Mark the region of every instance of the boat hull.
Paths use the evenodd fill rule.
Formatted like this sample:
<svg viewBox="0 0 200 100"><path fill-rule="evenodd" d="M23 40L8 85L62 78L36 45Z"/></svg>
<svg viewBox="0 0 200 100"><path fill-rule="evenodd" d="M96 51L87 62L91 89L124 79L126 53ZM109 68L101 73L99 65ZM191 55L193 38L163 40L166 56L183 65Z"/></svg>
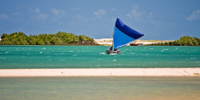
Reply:
<svg viewBox="0 0 200 100"><path fill-rule="evenodd" d="M106 50L106 53L109 54L121 54L121 51L116 51Z"/></svg>
<svg viewBox="0 0 200 100"><path fill-rule="evenodd" d="M142 46L144 44L140 43L130 43L130 46Z"/></svg>

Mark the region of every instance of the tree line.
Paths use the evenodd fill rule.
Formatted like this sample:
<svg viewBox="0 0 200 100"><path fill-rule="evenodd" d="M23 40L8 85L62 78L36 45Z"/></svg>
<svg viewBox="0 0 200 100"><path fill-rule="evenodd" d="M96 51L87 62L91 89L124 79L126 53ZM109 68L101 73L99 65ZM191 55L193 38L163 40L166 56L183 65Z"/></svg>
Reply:
<svg viewBox="0 0 200 100"><path fill-rule="evenodd" d="M90 45L94 45L94 39L84 35L78 35L80 36L75 35L72 33L68 33L59 31L55 34L45 34L33 35L27 36L25 33L21 32L17 32L10 34L5 34L7 33L2 34L1 38L0 45L77 45L84 45L82 44Z"/></svg>
<svg viewBox="0 0 200 100"><path fill-rule="evenodd" d="M178 40L171 42L164 42L152 44L150 45L159 46L200 46L200 39L196 37L184 36L182 37Z"/></svg>

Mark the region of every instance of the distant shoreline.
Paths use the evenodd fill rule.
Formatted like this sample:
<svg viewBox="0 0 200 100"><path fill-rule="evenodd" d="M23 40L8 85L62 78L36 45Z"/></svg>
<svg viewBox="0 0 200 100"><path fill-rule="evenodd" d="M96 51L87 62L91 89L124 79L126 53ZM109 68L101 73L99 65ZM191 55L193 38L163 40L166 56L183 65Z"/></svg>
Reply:
<svg viewBox="0 0 200 100"><path fill-rule="evenodd" d="M174 41L175 40L136 40L135 43L142 43L144 45L148 45L158 43L162 43ZM113 39L111 38L103 38L101 39L94 39L94 42L99 45L107 46L111 46L112 44ZM129 45L128 43L127 45Z"/></svg>
<svg viewBox="0 0 200 100"><path fill-rule="evenodd" d="M0 77L63 77L80 76L173 76L200 76L200 68L67 68L63 69L0 69Z"/></svg>

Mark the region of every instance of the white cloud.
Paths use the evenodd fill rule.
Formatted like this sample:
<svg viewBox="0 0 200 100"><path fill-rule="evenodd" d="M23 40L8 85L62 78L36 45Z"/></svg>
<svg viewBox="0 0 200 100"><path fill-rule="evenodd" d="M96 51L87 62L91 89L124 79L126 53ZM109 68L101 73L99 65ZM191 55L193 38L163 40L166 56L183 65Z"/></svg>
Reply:
<svg viewBox="0 0 200 100"><path fill-rule="evenodd" d="M0 19L5 19L9 18L9 16L5 14L0 14Z"/></svg>
<svg viewBox="0 0 200 100"><path fill-rule="evenodd" d="M37 13L40 13L40 9L38 8L37 7L34 11Z"/></svg>
<svg viewBox="0 0 200 100"><path fill-rule="evenodd" d="M126 14L127 17L132 18L132 15L130 14Z"/></svg>
<svg viewBox="0 0 200 100"><path fill-rule="evenodd" d="M32 13L33 13L30 17L34 19L44 20L48 18L49 15L45 13L42 12L42 10L41 12L39 8L34 9L30 8L28 10Z"/></svg>
<svg viewBox="0 0 200 100"><path fill-rule="evenodd" d="M66 13L62 10L60 10L53 8L50 10L52 11L54 15L61 17L64 17L62 16Z"/></svg>
<svg viewBox="0 0 200 100"><path fill-rule="evenodd" d="M131 15L132 13L132 15L135 19L141 16L142 14L142 13L137 11L136 9L132 9Z"/></svg>
<svg viewBox="0 0 200 100"><path fill-rule="evenodd" d="M28 8L28 11L32 13L41 13L40 9L38 8L33 8L35 9L31 8Z"/></svg>
<svg viewBox="0 0 200 100"><path fill-rule="evenodd" d="M139 7L138 5L134 5L130 13L126 14L127 17L132 18L133 16L134 19L138 19L143 13L138 11Z"/></svg>
<svg viewBox="0 0 200 100"><path fill-rule="evenodd" d="M199 20L200 18L200 10L197 10L193 11L193 12L190 16L186 18L186 20L191 21Z"/></svg>
<svg viewBox="0 0 200 100"><path fill-rule="evenodd" d="M99 10L92 13L98 18L102 18L101 17L106 15L106 11L102 9Z"/></svg>
<svg viewBox="0 0 200 100"><path fill-rule="evenodd" d="M65 14L66 13L62 10L60 10L53 8L52 7L51 11L55 16L52 17L52 20L55 21L56 21L62 18Z"/></svg>
<svg viewBox="0 0 200 100"><path fill-rule="evenodd" d="M48 14L40 14L36 17L39 19L47 19L48 18Z"/></svg>
<svg viewBox="0 0 200 100"><path fill-rule="evenodd" d="M53 15L57 15L55 16L59 15L60 11L54 8L51 9L51 11L55 14Z"/></svg>

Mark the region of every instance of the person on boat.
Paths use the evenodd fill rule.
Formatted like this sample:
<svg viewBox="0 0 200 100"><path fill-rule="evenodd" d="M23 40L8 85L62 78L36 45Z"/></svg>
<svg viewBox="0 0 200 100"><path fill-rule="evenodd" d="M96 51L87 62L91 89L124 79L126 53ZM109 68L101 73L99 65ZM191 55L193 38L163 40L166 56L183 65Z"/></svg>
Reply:
<svg viewBox="0 0 200 100"><path fill-rule="evenodd" d="M112 51L112 47L110 47L110 51Z"/></svg>
<svg viewBox="0 0 200 100"><path fill-rule="evenodd" d="M118 49L114 49L114 51L118 51Z"/></svg>

